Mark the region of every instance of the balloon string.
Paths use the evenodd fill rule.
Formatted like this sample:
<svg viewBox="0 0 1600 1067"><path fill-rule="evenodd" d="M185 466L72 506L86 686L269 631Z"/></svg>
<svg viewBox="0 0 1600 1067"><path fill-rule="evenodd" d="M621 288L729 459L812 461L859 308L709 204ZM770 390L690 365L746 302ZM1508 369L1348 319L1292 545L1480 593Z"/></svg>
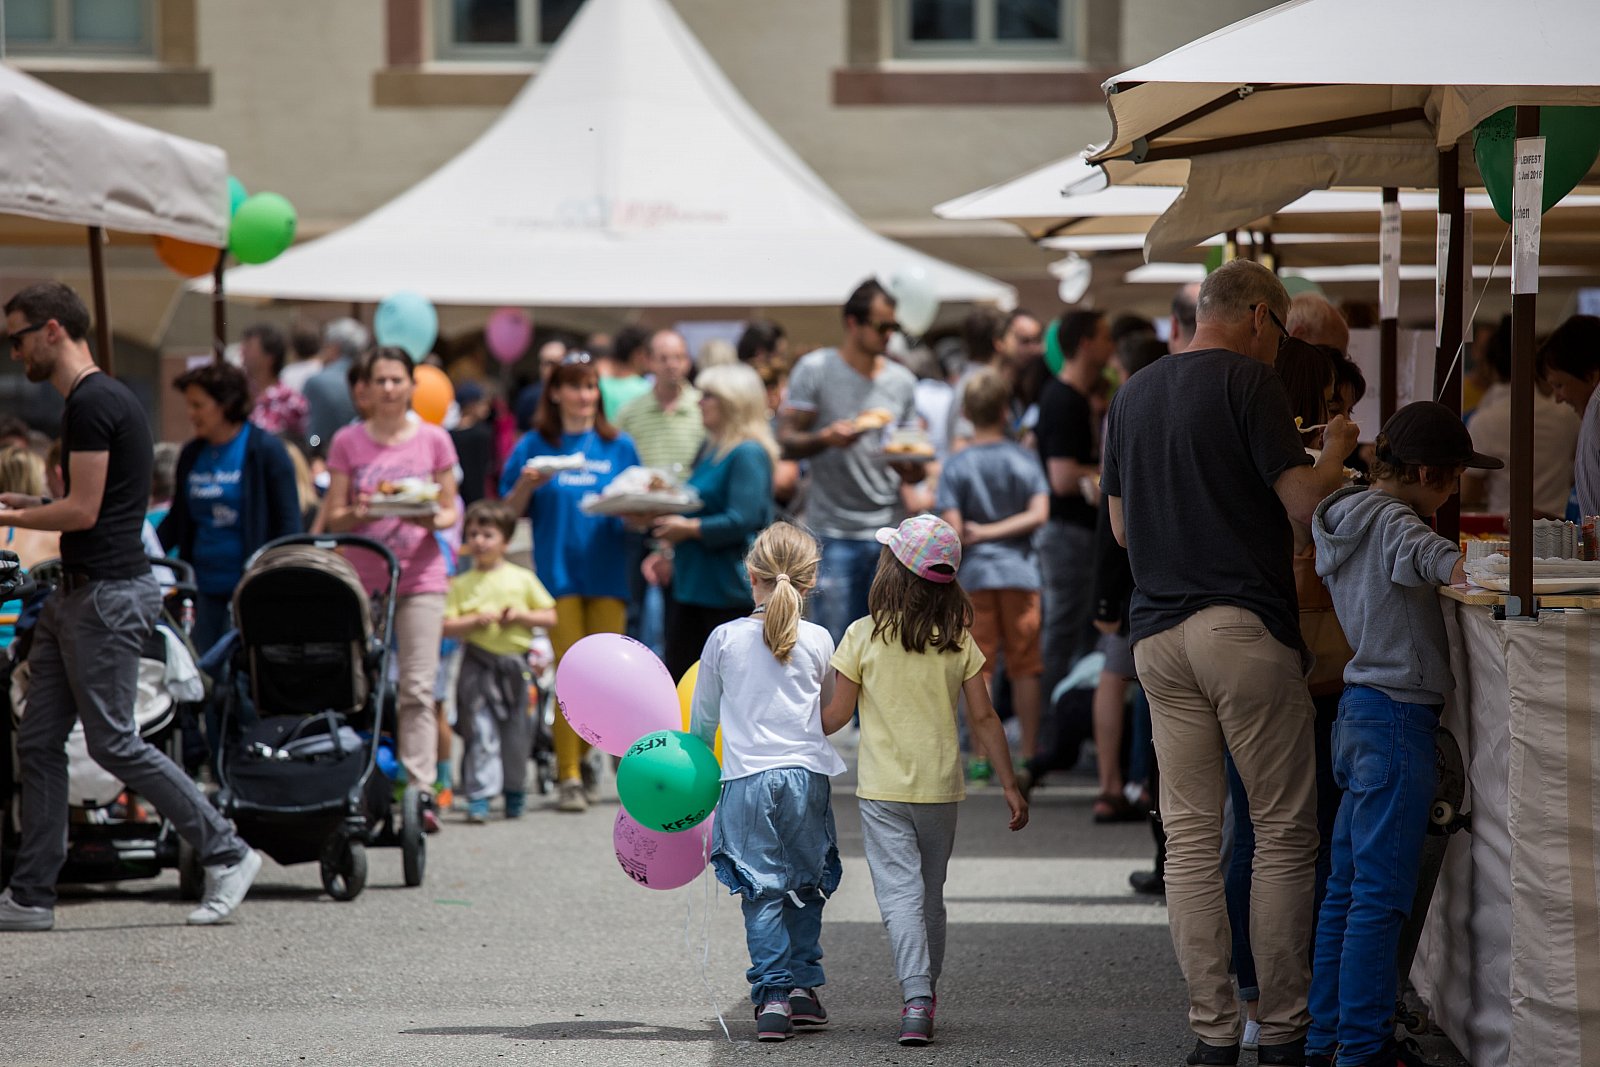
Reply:
<svg viewBox="0 0 1600 1067"><path fill-rule="evenodd" d="M702 910L702 947L700 955L700 976L708 1001L727 1040L732 1043L732 1037L709 980L709 916L713 898L711 884L712 878L709 863L711 845L709 832L705 837L703 856L705 863L701 879L705 886L705 905ZM692 895L686 898L686 910L683 937L686 950L693 957L694 951L690 938L693 910Z"/></svg>
<svg viewBox="0 0 1600 1067"><path fill-rule="evenodd" d="M1508 228L1502 239L1487 277L1480 292L1471 314L1466 321L1474 322L1493 277L1511 231ZM1462 339L1456 351L1449 370L1444 378L1436 401L1442 401L1446 389L1464 353L1465 346L1469 338L1464 330Z"/></svg>

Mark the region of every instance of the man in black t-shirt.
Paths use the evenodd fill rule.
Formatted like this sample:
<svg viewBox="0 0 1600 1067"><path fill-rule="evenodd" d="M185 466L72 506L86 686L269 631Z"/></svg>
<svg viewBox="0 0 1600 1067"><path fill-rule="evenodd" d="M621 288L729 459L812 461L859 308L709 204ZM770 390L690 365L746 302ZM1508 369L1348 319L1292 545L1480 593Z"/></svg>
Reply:
<svg viewBox="0 0 1600 1067"><path fill-rule="evenodd" d="M262 862L179 768L140 737L134 720L140 649L159 612L161 595L140 539L151 482L153 446L143 412L131 390L97 368L87 344L89 313L75 291L56 282L22 289L4 307L12 358L24 364L29 381L48 382L67 399L61 427L61 467L66 494L60 501L13 493L0 494L0 525L61 532L62 579L40 616L30 652L28 702L16 735L22 784L21 840L9 888L0 894L0 931L47 930L53 926L56 879L66 858L68 806L67 738L75 721L81 720L89 753L97 763L153 804L196 849L205 867L205 897L187 922L204 926L225 920L243 900Z"/></svg>
<svg viewBox="0 0 1600 1067"><path fill-rule="evenodd" d="M1097 518L1099 449L1091 398L1102 381L1105 368L1114 353L1108 317L1101 311L1074 311L1061 316L1057 333L1065 359L1059 375L1047 382L1038 405L1037 444L1050 488L1050 517L1041 534L1040 558L1043 581L1042 691L1047 707L1052 705L1054 689L1080 657L1092 651L1097 637L1092 626L1094 535Z"/></svg>
<svg viewBox="0 0 1600 1067"><path fill-rule="evenodd" d="M1313 707L1306 687L1293 574L1290 517L1308 523L1318 502L1341 485L1343 461L1356 444L1356 427L1340 415L1330 419L1316 466L1301 446L1285 388L1273 369L1290 300L1273 272L1251 261L1233 261L1210 273L1200 291L1195 337L1187 350L1158 361L1125 384L1111 405L1101 482L1116 539L1127 547L1136 588L1130 610L1137 675L1151 703L1154 738L1161 773L1160 804L1167 837L1166 887L1172 938L1189 989L1191 1026L1200 1041L1189 1063L1230 1064L1238 1061L1241 1021L1228 967L1232 940L1218 865L1224 799L1223 750L1230 752L1245 784L1255 825L1251 935L1259 986L1259 1063L1303 1064L1316 845Z"/></svg>

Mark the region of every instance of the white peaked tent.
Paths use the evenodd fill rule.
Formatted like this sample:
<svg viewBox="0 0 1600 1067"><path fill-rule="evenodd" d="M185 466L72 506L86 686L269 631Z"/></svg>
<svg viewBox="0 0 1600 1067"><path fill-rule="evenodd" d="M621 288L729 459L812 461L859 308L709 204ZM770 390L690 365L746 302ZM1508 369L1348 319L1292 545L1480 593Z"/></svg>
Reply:
<svg viewBox="0 0 1600 1067"><path fill-rule="evenodd" d="M231 296L371 302L403 289L418 291L438 304L585 307L761 307L837 305L862 278L921 267L941 300L1010 303L1014 290L984 276L945 263L872 233L741 97L665 0L588 0L536 77L477 141L425 180L363 219L262 266L229 270L224 285Z"/></svg>

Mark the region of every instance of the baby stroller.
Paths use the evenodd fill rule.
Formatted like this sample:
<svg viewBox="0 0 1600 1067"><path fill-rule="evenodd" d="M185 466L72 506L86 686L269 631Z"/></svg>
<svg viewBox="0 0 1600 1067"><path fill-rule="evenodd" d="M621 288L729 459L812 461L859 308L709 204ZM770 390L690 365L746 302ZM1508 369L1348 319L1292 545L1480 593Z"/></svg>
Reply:
<svg viewBox="0 0 1600 1067"><path fill-rule="evenodd" d="M388 667L400 564L383 544L356 535L294 536L282 538L262 548L248 563L232 604L239 637L227 677L217 679L221 697L213 743L219 789L213 800L249 843L283 865L319 861L324 889L337 900L352 900L367 882L366 846L400 846L405 884L414 888L423 882L426 856L419 788L407 785L397 812L392 779L379 770L379 755L391 741L383 735L394 705ZM333 548L371 552L385 563L387 577L376 611L353 565Z"/></svg>
<svg viewBox="0 0 1600 1067"><path fill-rule="evenodd" d="M81 723L75 724L67 740L69 813L67 857L57 881L64 883L98 883L157 877L165 869L178 868L183 895L198 900L203 888L203 872L197 853L177 835L173 825L90 757ZM193 569L181 560L151 558L163 586L163 610L141 650L135 720L140 736L182 766L181 723L195 721L195 712L206 696L206 680L196 665L198 657L188 637L194 616L195 580ZM48 561L35 567L26 581L33 589L17 589L13 581L0 581L0 600L22 595L25 605L14 642L0 660L1 696L9 705L0 716L0 802L6 809L0 825L0 875L7 879L20 841L21 768L17 757L16 727L27 712L28 654L39 609L60 582L60 561Z"/></svg>

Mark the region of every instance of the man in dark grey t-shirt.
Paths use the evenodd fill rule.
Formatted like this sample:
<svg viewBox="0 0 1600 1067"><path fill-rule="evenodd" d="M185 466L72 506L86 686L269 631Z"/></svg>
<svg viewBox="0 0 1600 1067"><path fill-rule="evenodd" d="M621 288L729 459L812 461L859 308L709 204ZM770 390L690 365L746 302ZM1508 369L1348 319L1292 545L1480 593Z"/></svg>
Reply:
<svg viewBox="0 0 1600 1067"><path fill-rule="evenodd" d="M1224 797L1223 751L1231 752L1247 790L1257 836L1253 875L1251 940L1259 977L1260 1063L1301 1064L1307 1028L1308 957L1316 848L1313 707L1305 684L1291 561L1290 517L1308 523L1317 503L1341 485L1343 462L1356 443L1356 427L1340 415L1330 420L1321 457L1314 466L1299 440L1285 389L1273 368L1290 302L1272 271L1251 261L1234 261L1209 274L1200 291L1195 336L1187 350L1159 361L1128 382L1112 403L1103 454L1102 487L1117 540L1127 547L1136 587L1130 615L1138 677L1150 698L1168 854L1165 872L1172 937L1189 988L1191 1025L1200 1041L1189 1063L1237 1063L1241 1023L1229 972L1230 931L1217 864Z"/></svg>
<svg viewBox="0 0 1600 1067"><path fill-rule="evenodd" d="M777 434L788 459L809 459L810 483L806 519L821 540L823 558L816 598L819 620L839 642L850 622L867 614L867 594L880 553L875 531L898 522L905 488L924 479L924 464L884 462L883 431L915 420L915 375L885 357L890 336L898 330L893 297L875 280L867 280L852 293L843 308L844 337L839 347L818 350L803 356L792 371Z"/></svg>
<svg viewBox="0 0 1600 1067"><path fill-rule="evenodd" d="M0 525L61 532L61 580L44 605L28 657L28 703L15 742L21 767L21 840L8 889L0 894L0 932L52 929L57 880L67 854L69 784L66 745L73 723L81 722L88 751L94 761L154 805L198 852L205 869L205 897L187 922L203 926L225 921L242 901L263 862L181 770L140 736L134 718L141 646L157 617L162 596L139 538L150 490L153 447L143 411L129 388L98 369L86 341L90 314L76 293L60 283L42 283L17 292L3 307L13 360L22 363L31 382L47 381L66 398L61 441L65 496L58 501L15 493L0 494Z"/></svg>

